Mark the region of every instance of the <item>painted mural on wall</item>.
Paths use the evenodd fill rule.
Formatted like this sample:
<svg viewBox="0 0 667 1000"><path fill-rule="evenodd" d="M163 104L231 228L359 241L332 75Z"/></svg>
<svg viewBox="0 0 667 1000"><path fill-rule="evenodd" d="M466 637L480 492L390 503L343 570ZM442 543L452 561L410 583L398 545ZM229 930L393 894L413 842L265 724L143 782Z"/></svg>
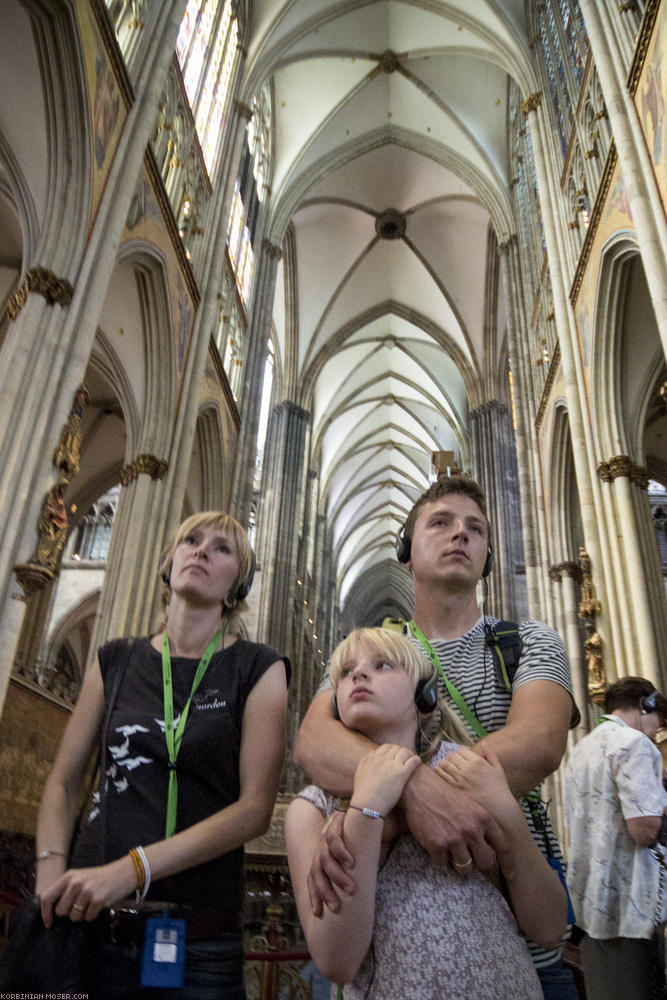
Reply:
<svg viewBox="0 0 667 1000"><path fill-rule="evenodd" d="M174 349L179 375L183 372L186 356L186 351L195 313L195 307L181 272L181 266L174 248L150 179L145 167L142 168L129 209L121 243L138 240L156 247L165 262L170 295L170 306L175 342Z"/></svg>
<svg viewBox="0 0 667 1000"><path fill-rule="evenodd" d="M76 9L82 46L87 83L92 149L92 182L88 232L90 233L100 202L120 136L127 117L127 112L114 71L87 0L78 0Z"/></svg>
<svg viewBox="0 0 667 1000"><path fill-rule="evenodd" d="M665 59L665 50L667 43L667 31L665 24L667 17L667 5L663 4L655 25L635 95L635 102L643 128L649 153L654 169L663 204L667 206L667 133L665 125L665 110L667 102L666 80L667 66Z"/></svg>

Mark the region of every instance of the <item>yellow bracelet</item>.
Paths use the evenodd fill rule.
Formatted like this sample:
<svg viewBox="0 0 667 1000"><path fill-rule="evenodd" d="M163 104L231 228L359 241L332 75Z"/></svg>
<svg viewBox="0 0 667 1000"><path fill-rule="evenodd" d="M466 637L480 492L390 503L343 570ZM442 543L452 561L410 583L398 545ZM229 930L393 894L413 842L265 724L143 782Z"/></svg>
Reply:
<svg viewBox="0 0 667 1000"><path fill-rule="evenodd" d="M142 891L145 885L146 879L146 874L143 862L136 848L132 848L129 852L129 855L134 865L137 879L137 890Z"/></svg>

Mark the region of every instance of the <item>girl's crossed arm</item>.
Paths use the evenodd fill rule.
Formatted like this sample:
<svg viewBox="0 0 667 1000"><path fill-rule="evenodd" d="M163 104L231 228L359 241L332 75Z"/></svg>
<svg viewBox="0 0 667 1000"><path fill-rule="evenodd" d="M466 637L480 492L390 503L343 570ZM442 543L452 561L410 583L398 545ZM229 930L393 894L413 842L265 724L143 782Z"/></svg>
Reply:
<svg viewBox="0 0 667 1000"><path fill-rule="evenodd" d="M286 841L291 878L300 920L312 957L323 975L336 983L346 983L354 979L370 946L374 924L376 883L382 843L382 820L364 814L363 808L386 816L397 802L408 779L420 762L419 758L407 748L385 744L365 755L357 767L350 807L344 816L344 841L356 859L355 870L356 890L353 895L343 894L338 913L325 907L321 916L313 916L308 892L307 878L326 820L315 806L304 798L297 798L290 804L286 819Z"/></svg>

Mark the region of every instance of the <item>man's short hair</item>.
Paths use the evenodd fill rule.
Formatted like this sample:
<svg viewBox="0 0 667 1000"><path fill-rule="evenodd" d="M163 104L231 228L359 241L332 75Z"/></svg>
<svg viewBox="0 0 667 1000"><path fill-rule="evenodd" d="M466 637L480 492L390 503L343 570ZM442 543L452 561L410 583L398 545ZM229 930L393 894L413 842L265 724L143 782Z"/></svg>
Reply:
<svg viewBox="0 0 667 1000"><path fill-rule="evenodd" d="M606 713L610 714L619 709L631 709L642 708L642 702L656 691L652 682L644 678L630 676L622 679L609 686L605 694L604 708ZM658 692L655 698L655 711L659 713L663 725L667 719L667 699Z"/></svg>
<svg viewBox="0 0 667 1000"><path fill-rule="evenodd" d="M445 496L453 494L465 496L473 500L480 509L486 520L488 531L489 527L485 497L479 485L473 480L464 476L453 476L441 475L416 502L409 513L404 526L403 532L404 538L411 542L416 521L423 506L440 499Z"/></svg>

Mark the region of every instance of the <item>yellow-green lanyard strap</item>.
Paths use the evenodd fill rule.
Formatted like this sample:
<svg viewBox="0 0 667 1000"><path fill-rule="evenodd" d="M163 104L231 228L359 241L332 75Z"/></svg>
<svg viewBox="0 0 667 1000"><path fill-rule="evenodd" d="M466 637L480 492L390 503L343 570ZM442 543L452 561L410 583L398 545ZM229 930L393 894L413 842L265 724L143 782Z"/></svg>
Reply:
<svg viewBox="0 0 667 1000"><path fill-rule="evenodd" d="M224 632L219 630L213 637L199 663L194 677L190 694L182 711L175 732L174 725L173 692L170 648L167 630L164 631L162 646L162 657L165 736L169 760L169 776L165 838L172 836L176 826L178 787L176 767L177 760L192 698L196 692L204 676L210 661L220 641L224 636Z"/></svg>
<svg viewBox="0 0 667 1000"><path fill-rule="evenodd" d="M412 618L408 623L408 631L414 634L437 671L441 673L450 696L465 719L480 739L488 735L487 731L467 704L456 687L447 676L431 643Z"/></svg>
<svg viewBox="0 0 667 1000"><path fill-rule="evenodd" d="M432 645L412 618L408 623L408 630L412 632L419 642L436 669L441 673L450 696L463 716L480 739L488 735L487 731L467 704L458 690L446 675L438 657ZM546 829L539 813L539 806L543 806L540 796L536 792L525 793L522 799L526 801L533 817L534 824L544 835L548 856L552 856L551 847L546 836Z"/></svg>

